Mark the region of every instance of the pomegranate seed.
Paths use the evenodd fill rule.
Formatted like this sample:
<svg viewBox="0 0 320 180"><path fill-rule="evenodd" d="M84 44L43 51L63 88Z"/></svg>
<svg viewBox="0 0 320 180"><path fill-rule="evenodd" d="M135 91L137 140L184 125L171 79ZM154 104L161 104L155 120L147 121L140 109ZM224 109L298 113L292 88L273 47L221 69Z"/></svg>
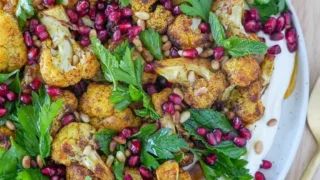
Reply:
<svg viewBox="0 0 320 180"><path fill-rule="evenodd" d="M126 23L119 24L118 29L119 27L119 30L123 33L127 32L132 26L130 23L126 22Z"/></svg>
<svg viewBox="0 0 320 180"><path fill-rule="evenodd" d="M102 24L106 23L107 20L104 14L102 13L97 13L97 14L95 18L95 24L100 25L104 25Z"/></svg>
<svg viewBox="0 0 320 180"><path fill-rule="evenodd" d="M61 176L65 176L66 174L66 170L64 166L59 166L56 168L57 172L56 170L56 175Z"/></svg>
<svg viewBox="0 0 320 180"><path fill-rule="evenodd" d="M177 94L173 93L169 96L169 100L175 104L180 105L182 102L182 98Z"/></svg>
<svg viewBox="0 0 320 180"><path fill-rule="evenodd" d="M252 20L257 21L261 20L260 19L259 11L257 9L253 8L254 9L246 10L244 17L245 15L245 22Z"/></svg>
<svg viewBox="0 0 320 180"><path fill-rule="evenodd" d="M136 139L134 140L132 140L130 146L129 147L130 151L134 154L139 154L141 149L141 141L140 141Z"/></svg>
<svg viewBox="0 0 320 180"><path fill-rule="evenodd" d="M6 100L5 98L0 96L0 106L3 106L5 104Z"/></svg>
<svg viewBox="0 0 320 180"><path fill-rule="evenodd" d="M283 33L279 32L275 33L273 33L270 37L271 40L276 41L282 40L284 37Z"/></svg>
<svg viewBox="0 0 320 180"><path fill-rule="evenodd" d="M39 52L38 48L34 47L33 47L28 50L28 54L27 55L29 60L36 60L38 56Z"/></svg>
<svg viewBox="0 0 320 180"><path fill-rule="evenodd" d="M133 180L132 176L130 174L126 174L124 177L124 180Z"/></svg>
<svg viewBox="0 0 320 180"><path fill-rule="evenodd" d="M244 138L239 137L235 137L233 141L235 145L237 145L239 147L244 147L246 144L246 139Z"/></svg>
<svg viewBox="0 0 320 180"><path fill-rule="evenodd" d="M90 41L89 37L85 36L82 36L80 41L80 45L83 45L81 46L86 47L90 45Z"/></svg>
<svg viewBox="0 0 320 180"><path fill-rule="evenodd" d="M207 130L206 129L202 127L198 127L197 130L197 134L201 136L205 136L207 134Z"/></svg>
<svg viewBox="0 0 320 180"><path fill-rule="evenodd" d="M213 56L215 60L220 60L224 55L224 48L222 47L217 47L213 48Z"/></svg>
<svg viewBox="0 0 320 180"><path fill-rule="evenodd" d="M91 20L94 21L97 13L96 9L93 7L92 6L89 10L88 15Z"/></svg>
<svg viewBox="0 0 320 180"><path fill-rule="evenodd" d="M45 31L39 34L38 35L38 36L40 40L41 41L42 41L46 40L49 36L48 32Z"/></svg>
<svg viewBox="0 0 320 180"><path fill-rule="evenodd" d="M297 33L295 29L293 28L289 28L288 30L287 28L285 35L287 43L292 44L297 42Z"/></svg>
<svg viewBox="0 0 320 180"><path fill-rule="evenodd" d="M292 27L292 16L291 12L287 11L287 12L282 13L283 18L284 16L285 22L285 28L289 28Z"/></svg>
<svg viewBox="0 0 320 180"><path fill-rule="evenodd" d="M116 30L113 35L112 38L113 42L118 42L121 38L121 31L120 30Z"/></svg>
<svg viewBox="0 0 320 180"><path fill-rule="evenodd" d="M123 8L121 11L121 16L126 17L128 17L132 16L133 13L131 9L129 8Z"/></svg>
<svg viewBox="0 0 320 180"><path fill-rule="evenodd" d="M179 54L177 48L174 47L170 49L170 56L174 58L179 57Z"/></svg>
<svg viewBox="0 0 320 180"><path fill-rule="evenodd" d="M236 134L231 132L225 134L223 134L222 139L222 140L227 141L233 141L236 136Z"/></svg>
<svg viewBox="0 0 320 180"><path fill-rule="evenodd" d="M209 33L210 31L209 24L207 23L200 23L199 28L202 33Z"/></svg>
<svg viewBox="0 0 320 180"><path fill-rule="evenodd" d="M79 19L78 15L75 10L71 9L68 9L66 12L70 20L70 22L75 23L77 23Z"/></svg>
<svg viewBox="0 0 320 180"><path fill-rule="evenodd" d="M37 78L33 79L33 81L29 84L31 85L29 85L32 90L35 91L39 90L40 86L41 88L42 83L40 79L41 78Z"/></svg>
<svg viewBox="0 0 320 180"><path fill-rule="evenodd" d="M73 114L67 114L66 116L65 114L61 120L62 125L65 126L69 124L75 120L75 118Z"/></svg>
<svg viewBox="0 0 320 180"><path fill-rule="evenodd" d="M109 21L114 22L118 22L119 21L121 16L121 12L119 11L113 11L109 14L108 19Z"/></svg>
<svg viewBox="0 0 320 180"><path fill-rule="evenodd" d="M175 112L175 110L173 102L165 102L162 106L162 110L166 113L173 115Z"/></svg>
<svg viewBox="0 0 320 180"><path fill-rule="evenodd" d="M287 42L287 47L290 52L295 52L298 48L298 43L297 42L295 43L290 43L292 44L288 43Z"/></svg>
<svg viewBox="0 0 320 180"><path fill-rule="evenodd" d="M46 32L46 29L44 25L40 24L36 26L35 32L38 36L40 33Z"/></svg>
<svg viewBox="0 0 320 180"><path fill-rule="evenodd" d="M210 154L206 156L205 159L206 163L209 165L214 165L215 164L217 160L217 156L214 154Z"/></svg>
<svg viewBox="0 0 320 180"><path fill-rule="evenodd" d="M240 130L239 128L239 133L240 137L245 138L247 140L251 139L252 136L250 131L248 130L250 129L245 128L241 128Z"/></svg>
<svg viewBox="0 0 320 180"><path fill-rule="evenodd" d="M41 173L46 176L49 176L50 177L55 175L56 173L56 169L55 168L50 166L51 167L46 167L42 169L41 168Z"/></svg>
<svg viewBox="0 0 320 180"><path fill-rule="evenodd" d="M144 72L150 73L154 72L154 65L151 63L147 63L144 67Z"/></svg>
<svg viewBox="0 0 320 180"><path fill-rule="evenodd" d="M56 175L51 177L50 176L50 180L60 180L60 177Z"/></svg>
<svg viewBox="0 0 320 180"><path fill-rule="evenodd" d="M6 94L6 96L8 101L11 102L15 101L17 98L17 96L14 92L10 91Z"/></svg>
<svg viewBox="0 0 320 180"><path fill-rule="evenodd" d="M4 83L0 84L0 96L4 96L8 93L9 89L8 85Z"/></svg>
<svg viewBox="0 0 320 180"><path fill-rule="evenodd" d="M199 54L198 51L194 48L192 49L183 50L181 54L179 52L180 55L186 58L194 59L194 58L198 57Z"/></svg>
<svg viewBox="0 0 320 180"><path fill-rule="evenodd" d="M155 94L153 93L157 93L157 89L155 85L151 83L147 84L146 83L146 87L145 85L147 93L150 95Z"/></svg>
<svg viewBox="0 0 320 180"><path fill-rule="evenodd" d="M233 128L237 130L241 128L243 125L242 121L240 117L237 116L233 118L232 123Z"/></svg>
<svg viewBox="0 0 320 180"><path fill-rule="evenodd" d="M214 130L213 132L207 133L206 137L207 141L209 144L214 146L220 144L222 139L222 131L219 129Z"/></svg>
<svg viewBox="0 0 320 180"><path fill-rule="evenodd" d="M285 27L285 17L283 16L279 16L277 19L276 28L276 32L281 32Z"/></svg>
<svg viewBox="0 0 320 180"><path fill-rule="evenodd" d="M128 31L128 38L131 40L135 38L135 37L139 35L142 30L140 26L135 26L131 27Z"/></svg>
<svg viewBox="0 0 320 180"><path fill-rule="evenodd" d="M95 29L98 31L104 30L104 25L101 25L95 24Z"/></svg>
<svg viewBox="0 0 320 180"><path fill-rule="evenodd" d="M261 163L260 168L265 169L270 169L272 167L272 163L270 161L266 160L262 160L262 165Z"/></svg>
<svg viewBox="0 0 320 180"><path fill-rule="evenodd" d="M29 30L32 32L34 32L36 28L39 23L40 22L36 19L31 19L29 22Z"/></svg>
<svg viewBox="0 0 320 180"><path fill-rule="evenodd" d="M24 40L25 44L29 47L33 46L33 40L30 32L29 31L25 31L27 32L24 32Z"/></svg>
<svg viewBox="0 0 320 180"><path fill-rule="evenodd" d="M50 6L55 5L55 0L44 0L44 4L48 6Z"/></svg>
<svg viewBox="0 0 320 180"><path fill-rule="evenodd" d="M110 13L119 9L119 6L117 4L113 3L113 4L108 5L105 11L105 15L108 16L110 15Z"/></svg>
<svg viewBox="0 0 320 180"><path fill-rule="evenodd" d="M267 52L269 55L276 55L281 53L281 47L279 45L275 45L271 47L270 47Z"/></svg>
<svg viewBox="0 0 320 180"><path fill-rule="evenodd" d="M53 87L48 87L47 90L48 95L51 97L55 97L61 94L61 90L59 88Z"/></svg>
<svg viewBox="0 0 320 180"><path fill-rule="evenodd" d="M128 165L131 167L135 167L140 163L140 159L138 155L132 155L134 156L130 156L128 160Z"/></svg>
<svg viewBox="0 0 320 180"><path fill-rule="evenodd" d="M22 94L20 98L20 99L22 103L27 105L30 104L31 104L32 100L32 99L31 95L27 94Z"/></svg>
<svg viewBox="0 0 320 180"><path fill-rule="evenodd" d="M259 23L258 22L254 20L249 20L251 21L247 21L244 26L244 27L246 31L247 32L251 33L255 33L259 32L261 28Z"/></svg>
<svg viewBox="0 0 320 180"><path fill-rule="evenodd" d="M266 34L272 34L275 30L277 23L277 19L275 17L271 17L271 19L270 17L264 25L263 30Z"/></svg>
<svg viewBox="0 0 320 180"><path fill-rule="evenodd" d="M172 11L173 15L176 16L177 16L181 14L181 10L179 6L178 5L174 7Z"/></svg>
<svg viewBox="0 0 320 180"><path fill-rule="evenodd" d="M90 29L91 31L90 27L86 26L79 26L79 30L78 30L81 35L89 35Z"/></svg>
<svg viewBox="0 0 320 180"><path fill-rule="evenodd" d="M106 6L106 4L104 2L100 1L96 3L96 9L101 10L105 10Z"/></svg>
<svg viewBox="0 0 320 180"><path fill-rule="evenodd" d="M4 108L0 108L0 117L2 117L6 115L7 111L8 110Z"/></svg>
<svg viewBox="0 0 320 180"><path fill-rule="evenodd" d="M172 10L173 6L171 0L166 0L168 1L165 1L163 5L165 8L166 9L168 10Z"/></svg>
<svg viewBox="0 0 320 180"><path fill-rule="evenodd" d="M265 177L263 173L259 171L258 170L255 174L255 180L265 180Z"/></svg>
<svg viewBox="0 0 320 180"><path fill-rule="evenodd" d="M151 170L148 169L148 168L141 166L139 169L140 174L143 178L145 180L149 180L153 179L153 175L151 171Z"/></svg>
<svg viewBox="0 0 320 180"><path fill-rule="evenodd" d="M79 0L76 6L76 11L82 16L86 14L89 10L90 5L88 1L84 0L80 1Z"/></svg>
<svg viewBox="0 0 320 180"><path fill-rule="evenodd" d="M98 31L98 37L100 41L105 42L107 40L108 36L108 31L106 30L100 30L102 31Z"/></svg>
<svg viewBox="0 0 320 180"><path fill-rule="evenodd" d="M124 128L120 133L120 136L126 139L132 136L133 135L132 130L128 128Z"/></svg>

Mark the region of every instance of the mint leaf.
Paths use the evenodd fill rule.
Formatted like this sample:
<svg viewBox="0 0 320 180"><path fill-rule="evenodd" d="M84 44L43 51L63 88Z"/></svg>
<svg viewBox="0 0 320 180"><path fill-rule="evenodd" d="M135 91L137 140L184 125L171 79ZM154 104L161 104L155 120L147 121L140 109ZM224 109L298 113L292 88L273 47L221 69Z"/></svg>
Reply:
<svg viewBox="0 0 320 180"><path fill-rule="evenodd" d="M27 19L35 15L35 10L32 5L32 1L30 0L19 0L16 10L16 16L18 20L18 22L20 29L23 29L27 21Z"/></svg>
<svg viewBox="0 0 320 180"><path fill-rule="evenodd" d="M113 168L113 172L115 176L116 180L123 180L124 172L124 165L126 165L122 162L121 162L117 159L115 159L115 160L112 167Z"/></svg>
<svg viewBox="0 0 320 180"><path fill-rule="evenodd" d="M11 77L19 72L19 70L15 70L17 71L14 71L10 73L5 74L1 73L0 76L0 83L4 83L5 82Z"/></svg>
<svg viewBox="0 0 320 180"><path fill-rule="evenodd" d="M137 138L143 140L145 140L151 136L149 135L151 135L157 131L157 126L154 124L149 124L147 125L146 125L140 128L139 132L133 135L132 138Z"/></svg>
<svg viewBox="0 0 320 180"><path fill-rule="evenodd" d="M141 162L145 167L152 169L157 169L160 165L156 158L150 154L145 150L143 149L140 156Z"/></svg>
<svg viewBox="0 0 320 180"><path fill-rule="evenodd" d="M250 55L257 55L264 54L266 53L268 48L266 44L262 42L254 40L246 39L233 36L226 40L223 44L224 46L227 50L230 55L234 57L240 57Z"/></svg>
<svg viewBox="0 0 320 180"><path fill-rule="evenodd" d="M100 150L106 155L108 155L110 153L109 148L109 146L112 140L113 136L117 135L116 134L116 132L112 130L106 129L104 129L100 131L95 134L95 139L99 147L99 151Z"/></svg>
<svg viewBox="0 0 320 180"><path fill-rule="evenodd" d="M129 5L131 1L129 0L119 0L121 7L125 7Z"/></svg>
<svg viewBox="0 0 320 180"><path fill-rule="evenodd" d="M212 0L186 0L186 3L185 3L181 5L180 6L181 11L185 14L191 16L196 16L201 18L202 20L207 21L208 21L209 13L211 10L212 4Z"/></svg>
<svg viewBox="0 0 320 180"><path fill-rule="evenodd" d="M212 12L210 12L209 18L209 22L211 29L212 36L218 46L222 46L224 41L226 37L224 29L217 16Z"/></svg>
<svg viewBox="0 0 320 180"><path fill-rule="evenodd" d="M286 4L285 0L256 0L251 4L248 5L252 8L256 8L259 12L261 19L264 23L266 21L273 15L275 15L282 12L286 9Z"/></svg>
<svg viewBox="0 0 320 180"><path fill-rule="evenodd" d="M150 28L140 33L140 38L143 44L157 60L159 60L163 59L162 49L162 41L159 33L157 33L154 29L150 29Z"/></svg>

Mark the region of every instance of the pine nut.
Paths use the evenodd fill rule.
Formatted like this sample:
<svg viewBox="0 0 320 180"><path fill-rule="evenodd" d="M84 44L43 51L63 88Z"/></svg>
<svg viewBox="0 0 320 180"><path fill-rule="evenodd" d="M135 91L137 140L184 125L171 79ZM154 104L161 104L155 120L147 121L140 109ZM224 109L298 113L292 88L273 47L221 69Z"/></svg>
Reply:
<svg viewBox="0 0 320 180"><path fill-rule="evenodd" d="M26 169L29 169L31 166L31 157L29 156L24 156L22 160L22 167Z"/></svg>
<svg viewBox="0 0 320 180"><path fill-rule="evenodd" d="M194 83L196 79L194 71L190 71L188 74L188 78L187 76L189 82L192 84Z"/></svg>
<svg viewBox="0 0 320 180"><path fill-rule="evenodd" d="M168 50L164 52L165 57L170 57L170 50Z"/></svg>
<svg viewBox="0 0 320 180"><path fill-rule="evenodd" d="M213 55L213 49L208 49L204 51L200 54L200 57L205 58L207 58Z"/></svg>
<svg viewBox="0 0 320 180"><path fill-rule="evenodd" d="M107 159L106 164L108 167L111 167L114 161L114 156L113 155L109 155Z"/></svg>
<svg viewBox="0 0 320 180"><path fill-rule="evenodd" d="M141 52L143 51L143 48L141 40L138 38L134 38L132 42L135 46L138 51Z"/></svg>
<svg viewBox="0 0 320 180"><path fill-rule="evenodd" d="M121 144L125 144L126 143L126 139L124 139L124 138L119 136L115 136L114 138L113 136L113 139L116 143Z"/></svg>
<svg viewBox="0 0 320 180"><path fill-rule="evenodd" d="M117 159L121 162L125 162L126 158L123 152L121 151L117 151L116 156Z"/></svg>
<svg viewBox="0 0 320 180"><path fill-rule="evenodd" d="M76 119L79 120L80 120L80 115L76 110L74 113Z"/></svg>
<svg viewBox="0 0 320 180"><path fill-rule="evenodd" d="M150 15L146 12L137 12L136 11L135 16L139 18L139 19L146 20L150 19Z"/></svg>
<svg viewBox="0 0 320 180"><path fill-rule="evenodd" d="M180 123L184 123L185 122L190 118L191 114L189 111L185 111L181 113L180 118Z"/></svg>
<svg viewBox="0 0 320 180"><path fill-rule="evenodd" d="M172 45L173 44L169 41L167 41L162 47L162 48L163 51L167 51L171 49Z"/></svg>
<svg viewBox="0 0 320 180"><path fill-rule="evenodd" d="M72 60L72 65L74 65L74 66L78 64L79 62L79 57L77 55L73 55Z"/></svg>
<svg viewBox="0 0 320 180"><path fill-rule="evenodd" d="M36 160L37 164L39 168L42 168L44 164L43 165L43 161L40 155L37 155Z"/></svg>
<svg viewBox="0 0 320 180"><path fill-rule="evenodd" d="M82 121L86 123L89 123L90 121L90 117L88 115L81 112L80 115L81 122Z"/></svg>
<svg viewBox="0 0 320 180"><path fill-rule="evenodd" d="M173 116L172 119L173 117L173 122L176 124L180 122L181 116L180 112L178 111L176 111Z"/></svg>
<svg viewBox="0 0 320 180"><path fill-rule="evenodd" d="M199 55L200 54L203 52L203 48L201 47L197 47L196 49Z"/></svg>
<svg viewBox="0 0 320 180"><path fill-rule="evenodd" d="M131 154L130 150L126 149L124 155L125 153L126 158L127 157L131 156Z"/></svg>
<svg viewBox="0 0 320 180"><path fill-rule="evenodd" d="M13 131L16 129L15 126L11 121L7 120L6 123L5 123L7 128Z"/></svg>
<svg viewBox="0 0 320 180"><path fill-rule="evenodd" d="M277 124L277 120L275 119L270 119L267 123L268 126L271 127L275 126Z"/></svg>
<svg viewBox="0 0 320 180"><path fill-rule="evenodd" d="M254 149L257 154L261 154L263 150L263 145L262 141L258 140L260 141L255 142L254 147Z"/></svg>
<svg viewBox="0 0 320 180"><path fill-rule="evenodd" d="M198 89L194 92L195 96L200 96L208 92L208 89L206 87L202 87Z"/></svg>
<svg viewBox="0 0 320 180"><path fill-rule="evenodd" d="M163 43L167 42L169 39L167 35L163 35L162 38L161 38Z"/></svg>
<svg viewBox="0 0 320 180"><path fill-rule="evenodd" d="M146 24L144 20L140 19L137 20L137 25L141 27L142 31L145 30L146 26Z"/></svg>
<svg viewBox="0 0 320 180"><path fill-rule="evenodd" d="M220 68L220 63L218 61L214 60L212 60L211 63L211 68L215 71L219 70Z"/></svg>
<svg viewBox="0 0 320 180"><path fill-rule="evenodd" d="M146 62L151 62L155 59L154 58L150 52L148 50L144 49L143 48L142 55L143 57Z"/></svg>
<svg viewBox="0 0 320 180"><path fill-rule="evenodd" d="M109 148L110 152L114 152L117 145L116 141L112 140L109 145Z"/></svg>

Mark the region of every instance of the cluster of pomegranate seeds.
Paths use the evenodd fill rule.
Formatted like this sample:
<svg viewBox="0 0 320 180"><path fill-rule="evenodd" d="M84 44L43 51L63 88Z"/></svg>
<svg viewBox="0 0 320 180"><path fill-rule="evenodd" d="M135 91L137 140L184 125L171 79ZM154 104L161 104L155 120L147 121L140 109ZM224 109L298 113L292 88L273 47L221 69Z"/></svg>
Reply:
<svg viewBox="0 0 320 180"><path fill-rule="evenodd" d="M75 121L75 117L73 113L70 113L66 114L62 117L61 122L62 126L66 126L66 125L70 124L70 123Z"/></svg>
<svg viewBox="0 0 320 180"><path fill-rule="evenodd" d="M225 53L225 51L223 47L217 47L213 48L213 55L214 59L219 61L220 60L221 60Z"/></svg>
<svg viewBox="0 0 320 180"><path fill-rule="evenodd" d="M151 170L145 167L141 166L139 169L140 174L144 180L152 180L153 178L153 174Z"/></svg>
<svg viewBox="0 0 320 180"><path fill-rule="evenodd" d="M261 169L270 169L272 167L272 163L271 162L267 160L263 160L261 165L260 166ZM264 175L261 171L257 171L255 174L255 180L264 180L266 179Z"/></svg>
<svg viewBox="0 0 320 180"><path fill-rule="evenodd" d="M253 8L254 9L246 10L246 11L244 15L244 27L247 32L252 33L256 33L260 31L261 30L261 26L260 17L259 13L257 9Z"/></svg>
<svg viewBox="0 0 320 180"><path fill-rule="evenodd" d="M46 90L47 92L50 97L54 97L59 96L62 92L60 91L62 90L56 87L50 86L49 87L48 86Z"/></svg>
<svg viewBox="0 0 320 180"><path fill-rule="evenodd" d="M191 59L197 58L199 55L199 53L197 49L195 48L191 48L193 49L189 49L178 51L178 52L181 57L183 57Z"/></svg>
<svg viewBox="0 0 320 180"><path fill-rule="evenodd" d="M171 94L170 94L168 99L169 99L168 101L162 104L162 110L166 113L173 115L176 112L175 105L180 105L182 104L182 100L183 100L180 95L173 93Z"/></svg>
<svg viewBox="0 0 320 180"><path fill-rule="evenodd" d="M64 166L60 165L49 165L41 169L41 173L45 176L50 177L51 180L59 180L64 179L66 174L66 170Z"/></svg>

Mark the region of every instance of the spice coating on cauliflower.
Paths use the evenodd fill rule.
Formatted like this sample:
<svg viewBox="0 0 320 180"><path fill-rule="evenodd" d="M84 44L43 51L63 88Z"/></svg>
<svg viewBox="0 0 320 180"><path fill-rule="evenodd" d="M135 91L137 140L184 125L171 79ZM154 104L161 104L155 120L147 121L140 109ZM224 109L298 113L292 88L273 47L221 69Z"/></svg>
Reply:
<svg viewBox="0 0 320 180"><path fill-rule="evenodd" d="M133 114L132 110L128 108L122 111L118 111L114 108L113 104L109 99L111 95L112 91L112 85L94 84L89 84L87 91L83 95L80 100L80 111L90 116L92 119L90 123L99 130L104 128L111 129L118 131L122 130L123 128L130 127L136 127L140 125L140 119Z"/></svg>
<svg viewBox="0 0 320 180"><path fill-rule="evenodd" d="M131 3L132 10L135 12L150 12L151 10L152 5L156 3L157 0L132 0Z"/></svg>
<svg viewBox="0 0 320 180"><path fill-rule="evenodd" d="M24 43L23 37L22 34L19 29L17 21L13 16L1 10L0 11L0 65L0 72L10 72L21 68L26 64L27 60L27 49Z"/></svg>
<svg viewBox="0 0 320 180"><path fill-rule="evenodd" d="M147 27L155 29L157 32L161 33L165 33L169 24L171 24L174 20L174 18L171 12L165 9L163 6L159 5L158 5L156 9L151 15L149 20L147 20Z"/></svg>
<svg viewBox="0 0 320 180"><path fill-rule="evenodd" d="M199 28L200 21L199 20L197 24L197 20L187 17L189 16L183 15L179 15L171 25L169 25L168 30L168 36L173 44L177 47L181 49L188 49L201 47L208 42L209 38L208 34L201 33L201 32Z"/></svg>
<svg viewBox="0 0 320 180"><path fill-rule="evenodd" d="M259 78L260 72L261 70L259 65L255 59L251 56L246 56L248 57L234 58L230 60L229 60L223 64L223 70L228 74L228 78L231 84L233 84L242 87L246 87Z"/></svg>
<svg viewBox="0 0 320 180"><path fill-rule="evenodd" d="M42 76L44 80L48 85L61 87L65 87L76 84L82 79L89 79L95 76L99 69L99 64L96 58L93 54L89 49L82 49L72 37L70 32L67 26L64 25L70 22L62 6L56 6L52 8L44 11L40 13L41 19L40 17L41 22L45 25L49 33L52 40L48 40L43 43L43 47L41 52L40 61L40 69Z"/></svg>
<svg viewBox="0 0 320 180"><path fill-rule="evenodd" d="M56 136L52 144L52 159L58 163L68 166L72 165L74 163L78 163L88 169L92 172L99 178L104 179L108 179L113 180L114 178L113 174L110 169L106 166L94 148L97 146L94 140L95 129L88 124L82 123L71 123L63 128L62 128Z"/></svg>
<svg viewBox="0 0 320 180"><path fill-rule="evenodd" d="M67 167L66 170L66 179L69 180L85 180L87 176L91 177L91 179L96 180L98 180L91 171L84 167L80 165L76 164L72 164L72 165Z"/></svg>

